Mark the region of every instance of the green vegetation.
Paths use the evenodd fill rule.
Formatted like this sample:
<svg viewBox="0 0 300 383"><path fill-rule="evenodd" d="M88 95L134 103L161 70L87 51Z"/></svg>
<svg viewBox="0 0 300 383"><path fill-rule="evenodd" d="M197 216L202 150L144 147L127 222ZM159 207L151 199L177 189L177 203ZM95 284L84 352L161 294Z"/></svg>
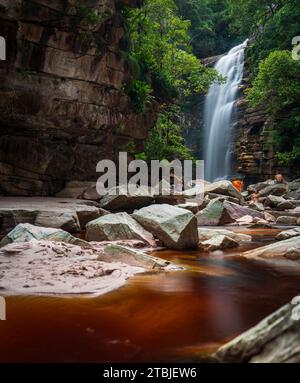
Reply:
<svg viewBox="0 0 300 383"><path fill-rule="evenodd" d="M179 124L175 122L176 110L168 108L160 113L157 124L151 132L145 145L145 152L137 155L137 158L149 161L156 159L161 160L166 159L170 160L177 159L192 159L191 151L184 145L184 140L181 133L181 128Z"/></svg>
<svg viewBox="0 0 300 383"><path fill-rule="evenodd" d="M261 1L253 0L229 0L232 14L235 15L232 27L238 33L247 33L251 37L253 41L248 50L248 60L250 67L251 74L253 79L257 74L259 62L267 57L269 53L275 50L291 50L291 42L294 37L300 34L300 4L298 0L277 0L273 1L265 0Z"/></svg>
<svg viewBox="0 0 300 383"><path fill-rule="evenodd" d="M182 158L190 157L189 151L185 148L178 124L174 123L175 117L170 115L174 109L171 105L181 105L186 98L194 94L205 93L212 81L219 79L215 71L205 67L193 53L189 30L191 22L178 15L178 10L173 0L145 0L142 7L135 9L127 9L123 12L126 18L129 38L130 42L127 57L132 69L133 81L127 87L127 91L135 111L144 112L148 100L154 99L161 104L167 103L170 107L161 109L157 124L151 133L147 143L145 156L149 158L153 157L152 148L156 141L158 149L162 143L167 146L164 150L164 154L169 158L175 156Z"/></svg>
<svg viewBox="0 0 300 383"><path fill-rule="evenodd" d="M247 32L239 33L229 26L234 22L234 15L230 13L230 9L227 0L175 0L178 7L178 12L185 18L191 21L190 35L190 39L194 52L197 57L203 58L224 53L234 46L246 39Z"/></svg>
<svg viewBox="0 0 300 383"><path fill-rule="evenodd" d="M143 113L145 110L147 102L152 100L153 98L151 95L152 91L153 91L150 85L143 81L138 80L134 80L131 85L128 91L127 92L131 100L134 110L138 113Z"/></svg>
<svg viewBox="0 0 300 383"><path fill-rule="evenodd" d="M291 58L292 39L300 33L300 0L144 0L141 8L123 10L127 22L128 38L123 51L131 68L133 79L131 83L126 86L127 92L131 99L134 110L140 113L144 112L148 102L154 99L162 106L157 124L150 134L145 146L145 152L140 155L148 160L155 157L180 158L190 158L190 153L185 146L182 139L179 114L193 98L197 94L205 93L212 81L220 80L215 71L204 67L198 59L223 53L246 38L250 38L247 54L247 62L250 72L250 79L252 86L247 95L253 107L263 104L267 106L270 115L274 121L274 130L271 141L275 146L279 162L297 169L300 163L300 111L299 104L300 88L299 62Z"/></svg>
<svg viewBox="0 0 300 383"><path fill-rule="evenodd" d="M277 157L282 164L291 165L300 165L300 112L299 108L300 92L300 61L293 60L290 51L274 51L264 60L259 64L259 73L253 84L253 88L249 92L249 98L251 103L254 107L262 103L266 104L270 113L274 119L274 126L273 143L277 151Z"/></svg>
<svg viewBox="0 0 300 383"><path fill-rule="evenodd" d="M250 46L247 52L247 59L250 70L250 76L253 87L249 92L249 99L253 107L262 104L266 105L270 115L274 121L274 129L271 140L275 147L280 164L289 166L299 173L300 157L300 110L299 106L300 92L300 62L292 59L292 39L300 34L300 2L296 0L257 1L253 0L229 0L231 12L235 17L232 27L239 33L248 32L252 36Z"/></svg>

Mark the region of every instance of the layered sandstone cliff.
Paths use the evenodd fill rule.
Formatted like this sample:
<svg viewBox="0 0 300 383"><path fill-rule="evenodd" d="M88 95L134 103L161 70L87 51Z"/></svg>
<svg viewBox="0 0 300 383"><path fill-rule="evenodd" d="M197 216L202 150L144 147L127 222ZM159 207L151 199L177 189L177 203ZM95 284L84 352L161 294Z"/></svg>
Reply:
<svg viewBox="0 0 300 383"><path fill-rule="evenodd" d="M126 85L131 81L130 69L126 56L124 21L121 12L121 6L138 6L138 0L33 0L0 0L0 35L6 37L7 47L7 61L0 61L0 194L31 195L52 195L61 189L67 180L93 180L97 178L96 163L103 158L114 159L120 150L140 151L150 128L155 124L157 106L153 103L148 105L145 113L137 114L133 109L129 98L124 90Z"/></svg>
<svg viewBox="0 0 300 383"><path fill-rule="evenodd" d="M234 131L235 133L235 144L234 148L235 156L235 170L246 177L247 182L253 183L273 178L276 173L282 173L288 176L288 169L280 166L276 159L276 154L272 142L272 131L274 127L272 119L268 114L264 106L254 109L250 107L244 92L250 85L248 76L249 74L246 62L242 89L242 96L238 102L237 115L237 120Z"/></svg>

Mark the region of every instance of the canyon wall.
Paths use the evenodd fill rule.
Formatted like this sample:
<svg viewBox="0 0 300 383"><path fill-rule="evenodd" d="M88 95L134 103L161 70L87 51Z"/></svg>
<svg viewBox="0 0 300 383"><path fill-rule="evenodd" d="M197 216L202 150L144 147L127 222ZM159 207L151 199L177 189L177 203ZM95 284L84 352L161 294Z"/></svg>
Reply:
<svg viewBox="0 0 300 383"><path fill-rule="evenodd" d="M273 178L276 173L282 173L289 178L289 170L279 165L276 159L274 148L271 143L271 133L273 129L273 122L265 110L264 106L254 109L250 107L245 95L244 91L250 86L248 68L246 62L245 66L241 97L238 102L237 115L237 121L234 128L235 136L234 143L235 141L235 172L244 175L247 183L253 183L268 179Z"/></svg>
<svg viewBox="0 0 300 383"><path fill-rule="evenodd" d="M97 162L102 159L117 159L118 152L124 150L130 152L142 151L144 141L157 119L157 106L154 102L148 105L144 113L139 114L134 111L131 102L124 89L131 80L130 68L126 56L126 38L121 10L122 5L136 7L139 0L34 0L0 0L0 35L6 39L7 47L7 61L0 61L0 194L9 195L53 195L62 188L67 180L93 180L97 179L96 168Z"/></svg>

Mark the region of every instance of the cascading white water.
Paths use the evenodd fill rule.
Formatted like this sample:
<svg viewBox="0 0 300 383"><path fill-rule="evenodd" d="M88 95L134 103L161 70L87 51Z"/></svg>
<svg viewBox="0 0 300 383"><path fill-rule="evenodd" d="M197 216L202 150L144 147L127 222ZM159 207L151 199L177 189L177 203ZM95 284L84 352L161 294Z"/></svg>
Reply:
<svg viewBox="0 0 300 383"><path fill-rule="evenodd" d="M232 153L233 135L232 128L237 96L243 76L244 64L244 53L248 39L242 44L233 48L229 53L221 58L215 66L215 69L226 78L226 83L220 84L212 84L205 101L204 115L205 131L204 148L205 170L205 178L209 181L213 181L217 179L224 178L230 174L232 169Z"/></svg>

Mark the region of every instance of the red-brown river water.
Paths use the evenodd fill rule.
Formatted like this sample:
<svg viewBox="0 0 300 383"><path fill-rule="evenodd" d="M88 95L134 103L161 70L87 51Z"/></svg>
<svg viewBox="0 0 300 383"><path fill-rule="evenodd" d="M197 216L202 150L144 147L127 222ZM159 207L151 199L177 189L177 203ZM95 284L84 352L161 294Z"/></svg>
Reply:
<svg viewBox="0 0 300 383"><path fill-rule="evenodd" d="M255 231L254 242L243 246L237 250L226 252L219 252L208 255L200 252L161 252L157 255L187 267L186 271L180 272L139 275L130 280L128 284L121 289L100 297L81 297L7 296L7 321L0 321L0 362L140 362L185 360L214 350L222 344L249 328L297 295L300 289L300 275L288 270L280 270L264 265L255 264L238 257L239 252L267 244L273 239L276 231Z"/></svg>

